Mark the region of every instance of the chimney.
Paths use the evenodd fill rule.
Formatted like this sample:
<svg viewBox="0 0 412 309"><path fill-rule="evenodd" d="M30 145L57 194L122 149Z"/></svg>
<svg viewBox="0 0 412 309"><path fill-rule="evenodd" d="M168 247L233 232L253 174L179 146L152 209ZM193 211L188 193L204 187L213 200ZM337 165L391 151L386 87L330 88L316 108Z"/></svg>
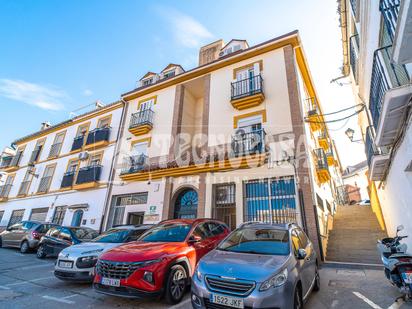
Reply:
<svg viewBox="0 0 412 309"><path fill-rule="evenodd" d="M50 127L51 125L51 123L46 121L47 122L42 122L41 125L41 129L40 129L41 131L46 129Z"/></svg>
<svg viewBox="0 0 412 309"><path fill-rule="evenodd" d="M222 39L219 40L214 42L200 48L199 55L199 66L201 66L209 63L219 58L219 53L223 47L224 43Z"/></svg>

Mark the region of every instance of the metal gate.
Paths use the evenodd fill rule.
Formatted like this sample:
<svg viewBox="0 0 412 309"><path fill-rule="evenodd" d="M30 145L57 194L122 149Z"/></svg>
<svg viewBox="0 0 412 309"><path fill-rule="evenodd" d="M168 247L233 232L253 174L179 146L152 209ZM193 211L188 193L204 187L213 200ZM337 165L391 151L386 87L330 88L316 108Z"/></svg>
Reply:
<svg viewBox="0 0 412 309"><path fill-rule="evenodd" d="M224 222L233 230L236 228L236 211L235 188L235 183L227 183L225 184L220 184L214 185L213 196L213 218L217 219Z"/></svg>
<svg viewBox="0 0 412 309"><path fill-rule="evenodd" d="M176 199L174 211L174 218L177 219L193 219L197 217L198 200L198 196L197 192L193 189L186 189L180 193L177 199Z"/></svg>
<svg viewBox="0 0 412 309"><path fill-rule="evenodd" d="M296 212L296 194L294 177L280 177L282 178L262 179L244 182L244 221L257 221L271 223L284 223L295 222L297 221Z"/></svg>

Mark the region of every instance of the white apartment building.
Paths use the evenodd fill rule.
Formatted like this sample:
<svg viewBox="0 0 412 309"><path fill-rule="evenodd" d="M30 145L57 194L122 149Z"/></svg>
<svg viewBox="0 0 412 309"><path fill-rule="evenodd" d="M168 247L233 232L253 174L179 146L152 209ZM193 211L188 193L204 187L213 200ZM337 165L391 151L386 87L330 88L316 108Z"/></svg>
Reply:
<svg viewBox="0 0 412 309"><path fill-rule="evenodd" d="M412 210L411 206L412 194L412 131L411 108L412 88L411 84L412 68L412 5L410 0L341 0L340 5L344 58L344 75L349 75L352 81L354 94L358 102L366 105L366 112L359 114L359 124L369 165L369 191L373 208L384 228L386 227L389 235L394 235L397 226L403 224L405 228L404 234L412 235ZM408 244L412 247L412 239L408 239Z"/></svg>
<svg viewBox="0 0 412 309"><path fill-rule="evenodd" d="M171 218L213 217L224 221L233 228L246 221L284 222L297 222L305 228L317 248L326 251L327 235L336 204L336 187L341 185L341 169L336 150L324 123L320 105L297 31L254 46L249 46L245 40L232 40L226 44L219 40L201 48L199 54L199 66L187 72L178 64L170 64L159 73L149 72L140 79L137 88L121 96L126 105L113 185L110 189L110 204L106 212L105 228L124 223L150 223Z"/></svg>
<svg viewBox="0 0 412 309"><path fill-rule="evenodd" d="M43 124L41 130L17 140L12 144L16 153L2 156L0 164L0 172L7 173L7 177L0 187L0 228L5 228L17 222L28 219L52 222L65 225L86 226L100 230L113 166L113 157L115 152L124 105L120 101L101 107L100 105L91 111L55 125Z"/></svg>

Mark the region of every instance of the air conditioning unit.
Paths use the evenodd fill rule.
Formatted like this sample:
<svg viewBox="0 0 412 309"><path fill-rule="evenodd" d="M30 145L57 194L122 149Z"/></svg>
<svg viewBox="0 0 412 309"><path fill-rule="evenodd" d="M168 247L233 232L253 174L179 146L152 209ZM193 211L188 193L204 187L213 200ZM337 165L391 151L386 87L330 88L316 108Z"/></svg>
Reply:
<svg viewBox="0 0 412 309"><path fill-rule="evenodd" d="M79 160L83 161L88 159L89 155L90 154L86 151L87 152L83 152L79 153L79 157L78 155Z"/></svg>

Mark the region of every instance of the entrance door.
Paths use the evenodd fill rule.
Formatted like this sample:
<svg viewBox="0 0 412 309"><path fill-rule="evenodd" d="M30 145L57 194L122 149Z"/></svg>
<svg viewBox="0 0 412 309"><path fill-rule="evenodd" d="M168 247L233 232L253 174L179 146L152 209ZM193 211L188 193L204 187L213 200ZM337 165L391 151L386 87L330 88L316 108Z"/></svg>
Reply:
<svg viewBox="0 0 412 309"><path fill-rule="evenodd" d="M128 218L127 223L130 225L138 225L143 224L144 217L144 213L142 212L131 212L133 213L128 213Z"/></svg>
<svg viewBox="0 0 412 309"><path fill-rule="evenodd" d="M235 189L235 184L230 183L228 184L219 184L214 186L213 211L213 218L221 221L226 223L230 228L232 230L236 229L236 212Z"/></svg>
<svg viewBox="0 0 412 309"><path fill-rule="evenodd" d="M73 215L71 226L78 227L81 225L82 220L84 212L83 210L76 210Z"/></svg>
<svg viewBox="0 0 412 309"><path fill-rule="evenodd" d="M174 218L177 219L193 219L197 217L198 200L198 196L197 192L193 189L186 189L181 192L176 200L175 204L174 213Z"/></svg>

